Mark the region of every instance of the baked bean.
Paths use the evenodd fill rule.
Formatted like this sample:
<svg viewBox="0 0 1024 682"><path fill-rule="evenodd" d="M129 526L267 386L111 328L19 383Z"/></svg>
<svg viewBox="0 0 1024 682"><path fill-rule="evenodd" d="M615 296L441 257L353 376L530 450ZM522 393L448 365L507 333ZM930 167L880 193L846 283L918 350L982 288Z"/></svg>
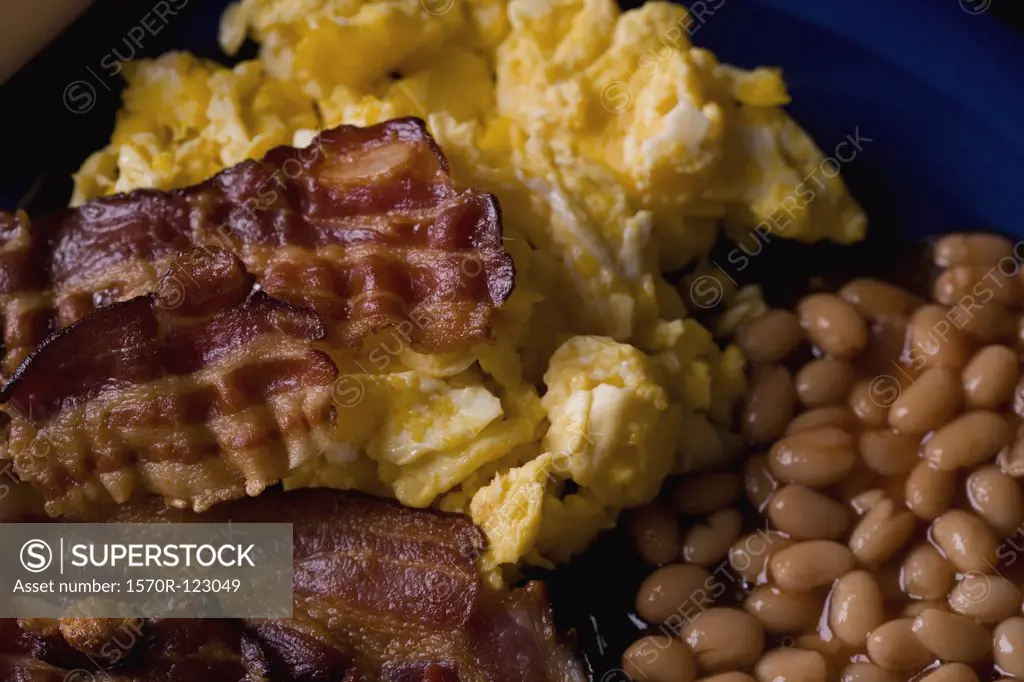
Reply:
<svg viewBox="0 0 1024 682"><path fill-rule="evenodd" d="M1019 365L1016 353L1005 346L991 345L978 351L963 370L961 374L965 403L970 408L995 408L1010 398L1019 375Z"/></svg>
<svg viewBox="0 0 1024 682"><path fill-rule="evenodd" d="M752 590L743 603L743 608L760 621L767 633L779 634L805 631L816 623L824 605L824 596L816 591L800 592L786 592L773 585L760 585Z"/></svg>
<svg viewBox="0 0 1024 682"><path fill-rule="evenodd" d="M827 426L832 426L846 430L853 430L859 425L856 415L845 405L814 408L802 413L794 418L787 427L785 434L787 436Z"/></svg>
<svg viewBox="0 0 1024 682"><path fill-rule="evenodd" d="M634 679L650 682L692 682L696 676L696 664L693 653L683 642L669 636L647 636L636 641L624 653L622 661L622 669Z"/></svg>
<svg viewBox="0 0 1024 682"><path fill-rule="evenodd" d="M771 442L782 435L793 416L796 403L796 393L790 372L783 366L764 366L757 369L752 378L745 397L741 419L741 424L744 435L750 443L755 444Z"/></svg>
<svg viewBox="0 0 1024 682"><path fill-rule="evenodd" d="M797 484L789 484L774 493L769 501L767 513L773 524L779 529L791 537L799 540L814 539L837 539L843 536L849 525L849 513L844 505L821 493Z"/></svg>
<svg viewBox="0 0 1024 682"><path fill-rule="evenodd" d="M976 303L973 297L966 296L950 312L950 318L955 324L960 326L963 332L974 340L984 343L1004 343L1012 340L1017 332L1018 317L1002 305L994 302L983 305Z"/></svg>
<svg viewBox="0 0 1024 682"><path fill-rule="evenodd" d="M854 383L855 375L852 366L844 361L826 357L808 362L795 375L795 388L800 401L808 408L842 404Z"/></svg>
<svg viewBox="0 0 1024 682"><path fill-rule="evenodd" d="M740 490L740 480L735 474L727 472L707 472L686 477L677 486L672 497L675 509L680 513L686 515L703 515L726 506L736 498Z"/></svg>
<svg viewBox="0 0 1024 682"><path fill-rule="evenodd" d="M910 473L905 484L905 498L907 506L915 515L925 520L932 520L938 517L950 507L955 493L956 477L953 472L939 470L927 462L921 461Z"/></svg>
<svg viewBox="0 0 1024 682"><path fill-rule="evenodd" d="M849 545L856 558L862 563L868 565L877 565L889 559L910 539L915 527L915 516L907 510L897 510L895 503L887 497L875 505L867 512L854 529L850 537Z"/></svg>
<svg viewBox="0 0 1024 682"><path fill-rule="evenodd" d="M846 645L853 648L860 648L864 646L869 633L884 622L884 606L882 593L876 580L869 571L857 570L846 574L835 583L829 601L829 625L833 633Z"/></svg>
<svg viewBox="0 0 1024 682"><path fill-rule="evenodd" d="M934 367L945 367L959 371L967 363L969 343L966 335L955 326L947 316L948 310L942 306L929 304L921 307L912 315L908 331L908 352L912 366L919 369Z"/></svg>
<svg viewBox="0 0 1024 682"><path fill-rule="evenodd" d="M881 427L886 424L890 405L894 402L896 394L894 384L891 389L892 393L883 390L886 386L878 383L878 378L860 380L855 383L848 396L848 405L863 425L873 428Z"/></svg>
<svg viewBox="0 0 1024 682"><path fill-rule="evenodd" d="M973 471L968 477L966 483L967 497L973 509L1003 537L1012 535L1024 520L1024 498L1016 480L994 465L985 465Z"/></svg>
<svg viewBox="0 0 1024 682"><path fill-rule="evenodd" d="M631 511L629 518L630 534L636 551L648 563L659 566L673 561L678 557L680 549L680 532L676 515L665 505L659 502L655 502Z"/></svg>
<svg viewBox="0 0 1024 682"><path fill-rule="evenodd" d="M871 661L885 669L894 671L903 670L919 670L932 662L936 658L918 639L912 629L914 620L907 618L897 618L881 625L868 636L866 648Z"/></svg>
<svg viewBox="0 0 1024 682"><path fill-rule="evenodd" d="M791 311L779 309L770 309L761 315L740 326L736 335L736 343L745 358L752 363L776 363L782 361L797 347L805 336L796 315Z"/></svg>
<svg viewBox="0 0 1024 682"><path fill-rule="evenodd" d="M902 563L901 582L903 590L913 599L932 600L944 598L953 586L955 579L955 572L953 567L940 553L936 548L926 542L913 547L906 555Z"/></svg>
<svg viewBox="0 0 1024 682"><path fill-rule="evenodd" d="M936 266L947 267L964 265L995 266L1002 258L1014 256L1013 245L1009 240L999 235L984 233L955 233L943 237L936 242L933 252L933 261Z"/></svg>
<svg viewBox="0 0 1024 682"><path fill-rule="evenodd" d="M990 411L978 410L965 413L939 429L924 444L923 452L924 458L941 470L950 470L971 467L995 456L1008 442L1011 435L1006 421L998 414Z"/></svg>
<svg viewBox="0 0 1024 682"><path fill-rule="evenodd" d="M806 633L808 634L798 635L793 642L794 648L815 651L823 655L831 667L837 667L848 660L848 656L843 657L843 646L840 640L830 636L829 640L825 640L817 633ZM838 660L841 656L843 660Z"/></svg>
<svg viewBox="0 0 1024 682"><path fill-rule="evenodd" d="M726 557L729 549L740 533L742 526L742 519L740 513L734 509L720 509L709 516L706 524L696 524L688 530L683 541L681 554L683 559L690 563L707 566L720 561Z"/></svg>
<svg viewBox="0 0 1024 682"><path fill-rule="evenodd" d="M713 608L706 611L684 627L682 635L683 640L696 655L701 670L708 672L719 672L743 668L755 662L760 656L764 646L764 631L759 621L744 611L734 608Z"/></svg>
<svg viewBox="0 0 1024 682"><path fill-rule="evenodd" d="M740 344L754 368L741 416L744 435L768 450L745 460L741 476L722 471L688 475L671 493L672 507L685 516L710 515L704 524L691 527L679 545L689 573L673 580L668 569L657 570L638 590L636 612L653 625L663 623L690 645L700 673L722 682L840 677L848 682L895 682L904 678L937 682L979 682L968 665L992 660L992 625L1022 619L1021 587L1002 577L983 573L996 570L999 538L1024 527L1024 495L1013 475L1024 477L1024 382L1015 344L995 339L1007 320L1020 315L999 304L1001 293L990 304L963 285L974 266L943 274L935 285L936 295L954 308L922 302L902 290L867 280L850 283L835 302L826 295L804 298L795 318L777 310L742 327ZM733 605L738 590L748 587L740 606L714 607L711 567L724 557L739 580L725 598ZM772 527L742 535L739 511L731 508L740 487ZM821 665L808 673L781 668L775 650L763 654L766 632L772 647L785 635L787 650ZM805 336L824 353L797 369L789 361ZM852 344L839 337L830 317L866 331L866 342ZM750 617L761 629L736 636L746 625L721 624L736 615ZM1024 276L1014 283L1014 306L1024 304ZM918 517L930 523L926 541L917 533ZM900 390L881 391L874 383L881 376ZM1011 641L1018 633L1010 624L1005 627ZM679 618L680 601L691 619ZM980 307L999 309L985 318ZM962 469L964 494L957 494ZM1024 647L1024 622L1017 628Z"/></svg>
<svg viewBox="0 0 1024 682"><path fill-rule="evenodd" d="M889 424L901 432L922 435L941 426L956 412L961 400L961 381L954 371L943 367L934 367L925 371L910 385L904 388L901 393L891 405L888 415Z"/></svg>
<svg viewBox="0 0 1024 682"><path fill-rule="evenodd" d="M998 539L993 530L977 516L969 512L958 509L954 509L946 512L934 521L930 530L932 539L950 562L961 572L984 572L996 564Z"/></svg>
<svg viewBox="0 0 1024 682"><path fill-rule="evenodd" d="M768 466L775 480L789 483L797 483L809 486L827 486L842 480L852 469L856 459L852 435L835 427L824 427L784 438L773 445L768 455Z"/></svg>
<svg viewBox="0 0 1024 682"><path fill-rule="evenodd" d="M979 682L978 676L971 668L964 664L955 662L944 664L930 670L922 677L918 678L918 682Z"/></svg>
<svg viewBox="0 0 1024 682"><path fill-rule="evenodd" d="M996 626L993 632L993 658L1001 673L1017 678L1024 678L1024 618L1018 617L1013 617L1003 621Z"/></svg>
<svg viewBox="0 0 1024 682"><path fill-rule="evenodd" d="M849 504L856 514L860 515L865 513L887 497L885 491L881 489L873 488L860 493L849 499Z"/></svg>
<svg viewBox="0 0 1024 682"><path fill-rule="evenodd" d="M753 507L759 512L763 512L777 486L768 469L766 457L759 454L748 458L743 467L743 478L746 495Z"/></svg>
<svg viewBox="0 0 1024 682"><path fill-rule="evenodd" d="M754 675L761 682L826 682L828 675L827 665L824 657L819 652L794 648L780 648L766 652L754 667Z"/></svg>
<svg viewBox="0 0 1024 682"><path fill-rule="evenodd" d="M746 580L752 583L758 582L762 577L767 563L773 553L783 548L794 544L792 540L774 531L760 531L740 537L729 550L729 564L735 572Z"/></svg>
<svg viewBox="0 0 1024 682"><path fill-rule="evenodd" d="M770 575L778 586L785 590L794 592L828 586L853 569L855 564L854 556L847 547L836 542L824 540L813 540L798 543L778 551L769 560Z"/></svg>
<svg viewBox="0 0 1024 682"><path fill-rule="evenodd" d="M754 678L744 673L736 671L719 674L703 678L698 682L755 682Z"/></svg>
<svg viewBox="0 0 1024 682"><path fill-rule="evenodd" d="M1019 301L1021 292L1019 282L1013 278L1002 276L987 266L957 266L946 269L936 278L932 288L932 297L940 303L951 306L959 304L964 297L973 297L975 287L983 282L988 276L989 282L983 283L988 294L987 299L1005 305L1014 305Z"/></svg>
<svg viewBox="0 0 1024 682"><path fill-rule="evenodd" d="M636 611L640 617L652 624L662 623L673 614L693 612L689 607L693 605L699 610L709 601L706 586L710 583L714 583L709 572L700 566L684 564L671 564L657 569L646 578L638 589L635 602Z"/></svg>
<svg viewBox="0 0 1024 682"><path fill-rule="evenodd" d="M950 611L949 606L945 601L929 600L922 600L918 601L913 601L903 608L900 614L902 617L915 618L923 613L927 610L932 609L943 611Z"/></svg>
<svg viewBox="0 0 1024 682"><path fill-rule="evenodd" d="M908 474L919 463L918 450L920 439L918 435L904 433L891 429L862 432L858 438L858 450L862 460L868 468L877 473L888 477Z"/></svg>
<svg viewBox="0 0 1024 682"><path fill-rule="evenodd" d="M1024 477L1024 438L1019 433L1010 444L1003 448L997 456L996 462L1002 470L1012 477L1017 478Z"/></svg>
<svg viewBox="0 0 1024 682"><path fill-rule="evenodd" d="M865 347L868 340L868 332L866 323L853 306L837 296L830 294L813 294L801 300L796 307L801 325L806 331L812 343L831 356L841 358L849 358Z"/></svg>
<svg viewBox="0 0 1024 682"><path fill-rule="evenodd" d="M839 295L856 309L860 315L868 319L872 319L884 316L907 315L920 303L918 298L905 290L901 288L879 280L864 278L858 278L844 285L839 291Z"/></svg>
<svg viewBox="0 0 1024 682"><path fill-rule="evenodd" d="M840 682L904 682L902 678L894 672L886 670L872 663L866 662L855 662L849 664L843 668L840 677Z"/></svg>
<svg viewBox="0 0 1024 682"><path fill-rule="evenodd" d="M934 609L925 611L914 619L912 628L919 641L938 658L947 661L970 663L979 661L987 657L991 648L991 638L987 630L965 616Z"/></svg>
<svg viewBox="0 0 1024 682"><path fill-rule="evenodd" d="M976 573L968 573L950 590L948 600L951 610L986 624L997 623L1015 614L1021 601L1021 591L1018 586L1001 576Z"/></svg>

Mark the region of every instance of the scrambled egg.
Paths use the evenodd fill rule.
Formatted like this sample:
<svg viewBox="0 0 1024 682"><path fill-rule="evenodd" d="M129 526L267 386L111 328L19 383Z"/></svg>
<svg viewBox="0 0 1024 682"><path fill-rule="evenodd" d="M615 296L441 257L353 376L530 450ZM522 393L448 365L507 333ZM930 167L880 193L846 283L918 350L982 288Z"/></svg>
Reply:
<svg viewBox="0 0 1024 682"><path fill-rule="evenodd" d="M344 370L335 390L346 446L327 453L285 482L289 486L327 485L393 496L405 504L468 512L491 541L484 566L494 577L523 561L544 565L567 560L616 520L619 510L651 500L666 475L722 463L739 449L740 438L730 430L734 405L744 389L743 359L734 347L720 348L710 332L687 316L686 304L663 274L696 265L698 274L721 228L738 237L774 214L824 156L781 108L789 99L778 70L745 71L723 64L688 40L692 19L677 5L657 1L623 13L613 0L240 0L221 19L221 44L230 55L250 36L261 46L258 59L228 68L181 53L127 65L128 86L110 145L91 156L76 175L73 202L138 187L184 186L278 144L308 143L316 129L345 123L369 124L400 115L420 115L441 143L459 183L495 192L503 207L506 244L518 267L515 293L500 313L494 342L452 356L420 356L386 333L334 358ZM809 241L826 238L845 244L863 237L865 218L838 178L823 178L815 201L793 209L784 236ZM746 290L719 324L724 332L763 306L756 290Z"/></svg>

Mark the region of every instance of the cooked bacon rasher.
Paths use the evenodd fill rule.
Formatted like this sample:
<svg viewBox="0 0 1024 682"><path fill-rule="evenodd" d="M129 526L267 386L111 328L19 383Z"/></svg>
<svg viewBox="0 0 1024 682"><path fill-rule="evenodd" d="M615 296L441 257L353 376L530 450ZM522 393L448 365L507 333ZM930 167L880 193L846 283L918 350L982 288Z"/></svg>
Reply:
<svg viewBox="0 0 1024 682"><path fill-rule="evenodd" d="M101 673L90 679L85 673L103 671L115 682L191 682L249 680L336 682L582 682L587 679L579 662L558 641L541 582L506 592L486 587L475 568L485 542L482 533L465 517L407 508L356 494L321 489L282 493L276 490L258 498L221 505L202 515L165 508L155 502L136 502L113 509L110 522L214 521L294 523L294 618L285 620L148 620L120 623L112 620L0 621L0 679L33 682L56 682L73 670L82 669L81 680L106 679Z"/></svg>
<svg viewBox="0 0 1024 682"><path fill-rule="evenodd" d="M122 503L142 493L156 493L172 504L201 511L216 503L259 493L293 469L325 452L336 438L332 386L338 370L327 354L312 345L326 334L318 314L279 301L252 287L252 280L235 256L225 251L195 249L174 260L157 292L104 307L49 338L27 359L0 392L10 415L8 450L18 476L42 493L48 514L89 515L110 502Z"/></svg>
<svg viewBox="0 0 1024 682"><path fill-rule="evenodd" d="M274 148L262 160L245 162L193 187L173 192L141 191L102 199L31 222L23 215L0 214L0 301L4 306L5 365L12 372L1 390L0 458L13 461L16 473L41 491L51 514L85 515L104 503L122 503L144 491L161 495L171 504L200 511L219 502L257 494L336 443L331 387L338 370L324 351L355 347L367 336L391 327L417 351L453 351L488 339L493 314L509 295L515 278L511 259L502 248L498 207L492 195L454 189L443 155L418 119L398 119L365 129L345 126L322 133L308 148Z"/></svg>
<svg viewBox="0 0 1024 682"><path fill-rule="evenodd" d="M198 246L235 252L267 293L286 303L315 310L323 318L328 344L353 347L369 334L405 323L414 350L451 351L488 339L492 312L506 300L514 283L513 261L502 248L500 215L493 195L455 189L442 153L419 119L405 118L365 128L343 126L323 132L306 148L276 147L262 159L243 162L198 185L170 192L143 190L94 200L81 206L34 219L0 212L0 303L3 307L4 372L9 374L48 333L80 319L99 306L152 292L176 254Z"/></svg>

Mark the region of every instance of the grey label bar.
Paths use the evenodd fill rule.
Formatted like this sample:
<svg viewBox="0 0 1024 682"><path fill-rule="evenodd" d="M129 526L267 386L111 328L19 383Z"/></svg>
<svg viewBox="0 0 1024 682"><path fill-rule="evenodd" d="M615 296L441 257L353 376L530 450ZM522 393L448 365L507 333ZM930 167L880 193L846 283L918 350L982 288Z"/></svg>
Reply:
<svg viewBox="0 0 1024 682"><path fill-rule="evenodd" d="M293 600L292 524L230 523L91 524L51 523L0 523L0 614L0 618L286 618L292 616Z"/></svg>

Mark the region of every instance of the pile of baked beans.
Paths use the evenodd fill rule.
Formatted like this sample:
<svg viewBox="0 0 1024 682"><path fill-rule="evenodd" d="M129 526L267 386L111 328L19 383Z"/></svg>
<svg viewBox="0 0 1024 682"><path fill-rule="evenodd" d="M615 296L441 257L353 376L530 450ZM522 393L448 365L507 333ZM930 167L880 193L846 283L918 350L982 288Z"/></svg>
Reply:
<svg viewBox="0 0 1024 682"><path fill-rule="evenodd" d="M622 667L637 682L688 682L700 678L717 682L896 682L913 679L931 682L974 682L1024 677L1024 620L1022 608L1024 494L1024 381L1020 381L1019 353L1024 346L1024 278L1011 241L996 235L948 235L933 246L932 257L938 269L928 299L879 280L857 279L833 293L812 293L791 310L773 309L743 326L735 338L751 367L751 378L740 419L752 452L737 469L706 472L685 478L654 503L631 515L631 531L639 553L658 568L639 587L634 608L649 630L625 652Z"/></svg>

